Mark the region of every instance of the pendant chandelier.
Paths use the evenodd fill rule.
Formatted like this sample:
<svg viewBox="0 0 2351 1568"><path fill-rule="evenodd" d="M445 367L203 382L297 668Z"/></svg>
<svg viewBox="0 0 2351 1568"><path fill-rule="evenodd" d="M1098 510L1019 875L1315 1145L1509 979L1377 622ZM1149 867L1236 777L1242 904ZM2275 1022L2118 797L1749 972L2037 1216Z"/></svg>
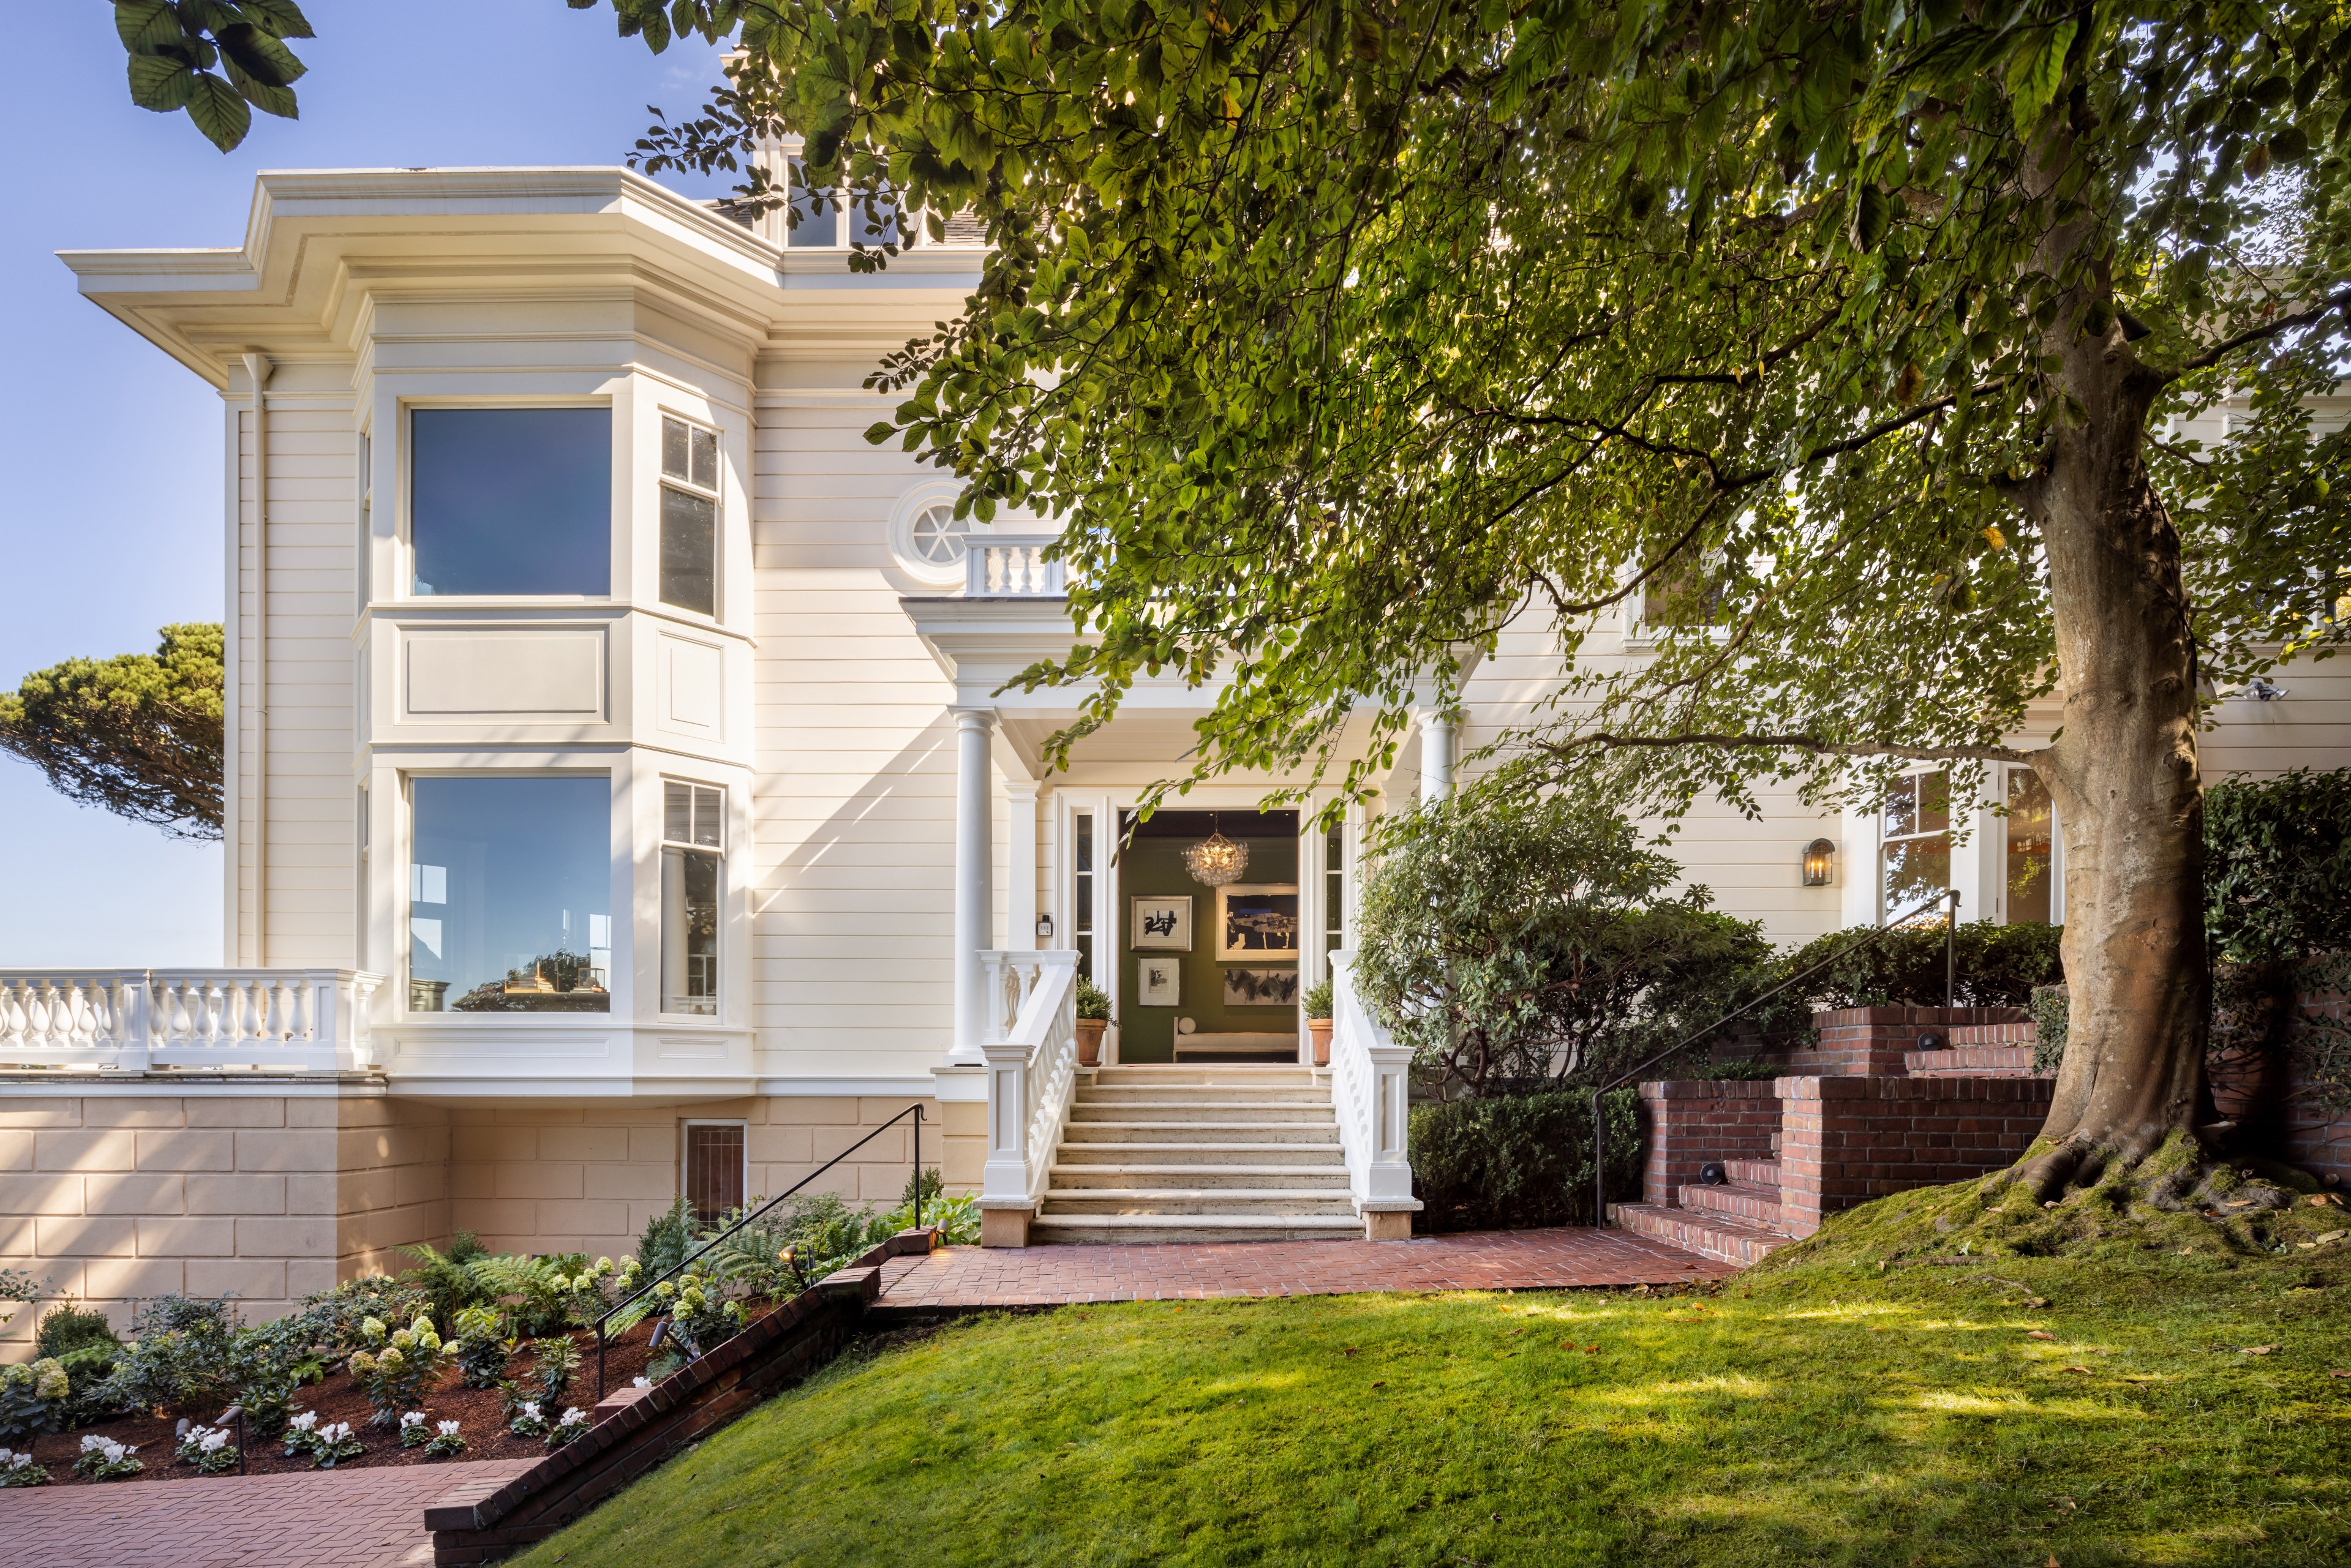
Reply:
<svg viewBox="0 0 2351 1568"><path fill-rule="evenodd" d="M1183 857L1195 881L1210 887L1220 887L1236 882L1245 872L1249 856L1248 845L1223 837L1217 819L1212 814L1212 833L1210 837L1186 849Z"/></svg>

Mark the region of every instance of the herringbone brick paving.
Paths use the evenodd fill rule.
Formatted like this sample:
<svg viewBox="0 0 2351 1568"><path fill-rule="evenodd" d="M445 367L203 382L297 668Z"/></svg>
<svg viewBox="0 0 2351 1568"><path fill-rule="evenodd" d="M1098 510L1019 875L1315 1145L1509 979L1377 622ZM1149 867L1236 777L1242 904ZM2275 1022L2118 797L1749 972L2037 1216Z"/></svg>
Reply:
<svg viewBox="0 0 2351 1568"><path fill-rule="evenodd" d="M1403 1241L1322 1240L1144 1245L1059 1245L1016 1249L951 1249L885 1263L880 1307L920 1310L1391 1291L1624 1287L1726 1277L1736 1268L1616 1229L1562 1228L1438 1236Z"/></svg>
<svg viewBox="0 0 2351 1568"><path fill-rule="evenodd" d="M499 1460L239 1477L232 1476L0 1490L0 1568L420 1568L432 1563L431 1539L423 1527L424 1508L462 1489L491 1490L528 1468L530 1460Z"/></svg>

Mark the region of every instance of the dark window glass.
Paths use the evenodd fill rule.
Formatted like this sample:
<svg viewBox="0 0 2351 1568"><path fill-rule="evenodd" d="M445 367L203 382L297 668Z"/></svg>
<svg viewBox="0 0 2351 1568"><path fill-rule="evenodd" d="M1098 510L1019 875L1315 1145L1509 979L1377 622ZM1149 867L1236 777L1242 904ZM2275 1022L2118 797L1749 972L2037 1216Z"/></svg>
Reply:
<svg viewBox="0 0 2351 1568"><path fill-rule="evenodd" d="M601 598L610 592L611 525L611 413L605 408L559 409L419 409L410 418L411 523L413 565L413 591L419 595L578 595Z"/></svg>
<svg viewBox="0 0 2351 1568"><path fill-rule="evenodd" d="M689 1124L685 1129L685 1196L704 1225L714 1224L744 1207L746 1130L742 1125Z"/></svg>
<svg viewBox="0 0 2351 1568"><path fill-rule="evenodd" d="M413 780L410 1008L421 1011L608 1011L611 960L610 783L601 778L431 778Z"/></svg>
<svg viewBox="0 0 2351 1568"><path fill-rule="evenodd" d="M1337 951L1344 946L1344 848L1343 830L1335 828L1326 831L1325 848L1325 951Z"/></svg>
<svg viewBox="0 0 2351 1568"><path fill-rule="evenodd" d="M707 615L716 615L716 503L707 497L668 486L662 486L660 534L660 599L665 604Z"/></svg>
<svg viewBox="0 0 2351 1568"><path fill-rule="evenodd" d="M1072 925L1075 950L1080 954L1079 973L1091 977L1094 973L1093 904L1094 900L1094 816L1090 812L1077 814L1074 820L1075 846Z"/></svg>

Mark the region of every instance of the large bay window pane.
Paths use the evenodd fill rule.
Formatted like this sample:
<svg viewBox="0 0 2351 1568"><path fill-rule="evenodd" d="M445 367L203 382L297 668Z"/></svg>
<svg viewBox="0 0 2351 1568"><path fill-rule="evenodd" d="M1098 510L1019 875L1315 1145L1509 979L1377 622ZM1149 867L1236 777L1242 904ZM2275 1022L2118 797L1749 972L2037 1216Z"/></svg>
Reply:
<svg viewBox="0 0 2351 1568"><path fill-rule="evenodd" d="M1946 772L1913 774L1899 779L1885 801L1881 820L1882 919L1909 911L1950 886L1951 859L1949 781Z"/></svg>
<svg viewBox="0 0 2351 1568"><path fill-rule="evenodd" d="M664 844L661 852L662 925L661 967L663 1012L715 1017L718 1009L718 915L722 885L724 791L714 788L669 781L664 787Z"/></svg>
<svg viewBox="0 0 2351 1568"><path fill-rule="evenodd" d="M417 1011L606 1012L611 966L610 783L598 778L423 778L413 780L413 859L410 882L410 1009Z"/></svg>
<svg viewBox="0 0 2351 1568"><path fill-rule="evenodd" d="M606 596L611 590L611 411L605 407L528 409L417 409L410 414L411 530L415 595Z"/></svg>
<svg viewBox="0 0 2351 1568"><path fill-rule="evenodd" d="M2032 768L2019 767L2010 771L2006 804L2005 845L2006 918L2009 924L2051 922L2053 885L2053 806L2047 788Z"/></svg>

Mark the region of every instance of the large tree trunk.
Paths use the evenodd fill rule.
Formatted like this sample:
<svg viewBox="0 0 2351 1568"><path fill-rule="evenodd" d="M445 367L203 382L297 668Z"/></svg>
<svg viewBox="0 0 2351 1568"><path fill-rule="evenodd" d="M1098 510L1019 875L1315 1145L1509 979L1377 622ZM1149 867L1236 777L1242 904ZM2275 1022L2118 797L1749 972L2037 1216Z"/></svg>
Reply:
<svg viewBox="0 0 2351 1568"><path fill-rule="evenodd" d="M2048 468L2022 493L2045 539L2064 706L2063 730L2037 764L2053 794L2065 848L2064 964L2070 990L2070 1032L2044 1134L2061 1145L2021 1173L2052 1196L2071 1180L2088 1179L2110 1159L2137 1162L2175 1132L2196 1127L2210 1103L2204 1071L2210 982L2202 930L2202 800L2197 753L2196 663L2176 528L2151 486L2142 454L2147 414L2161 385L2128 349L2119 324L2098 335L2073 330L2090 296L2074 293L2044 346L2064 360L2056 381L2087 410L2087 421L2055 432Z"/></svg>

